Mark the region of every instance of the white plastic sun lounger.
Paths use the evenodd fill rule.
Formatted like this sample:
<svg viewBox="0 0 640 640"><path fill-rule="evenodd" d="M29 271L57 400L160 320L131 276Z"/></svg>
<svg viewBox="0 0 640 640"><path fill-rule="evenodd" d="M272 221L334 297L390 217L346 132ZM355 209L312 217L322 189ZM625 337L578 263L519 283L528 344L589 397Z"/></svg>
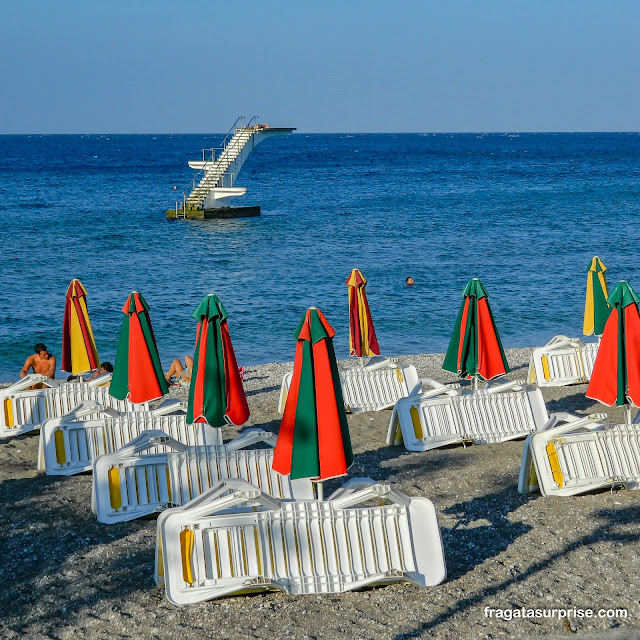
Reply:
<svg viewBox="0 0 640 640"><path fill-rule="evenodd" d="M165 587L168 600L177 605L186 605L229 595L276 589L289 594L312 594L341 593L362 588L399 582L407 582L419 587L437 585L446 578L446 567L440 532L433 504L427 498L411 498L386 485L374 484L359 490L340 490L326 501L307 500L281 501L242 481L223 481L183 508L167 510L158 519L156 553L156 583ZM366 501L380 497L386 501L383 506L361 506Z"/></svg>
<svg viewBox="0 0 640 640"><path fill-rule="evenodd" d="M97 408L103 415L100 419L82 420L78 408L62 418L51 419L44 422L40 430L38 469L43 470L49 475L71 475L92 470L94 460L101 455L114 452L125 446L144 431L153 430L160 430L180 442L189 446L222 445L221 430L213 428L205 423L186 424L186 414L168 415L168 413L185 408L184 403L172 403L151 411L119 414L113 410L101 407ZM92 407L82 407L86 411L96 412Z"/></svg>
<svg viewBox="0 0 640 640"><path fill-rule="evenodd" d="M567 424L558 425L558 420L546 430L528 436L523 454L518 487L521 494L539 490L543 496L570 496L616 485L621 485L628 489L640 489L640 424L608 424L607 414L594 414L583 418L572 416L565 417Z"/></svg>
<svg viewBox="0 0 640 640"><path fill-rule="evenodd" d="M401 367L389 360L384 361L362 367L357 366L339 369L344 402L346 409L352 413L368 411L376 411L391 408L398 399L420 391L421 383L414 365ZM279 412L283 414L293 374L289 372L283 378L279 402Z"/></svg>
<svg viewBox="0 0 640 640"><path fill-rule="evenodd" d="M101 386L110 379L111 373L86 383L71 382L67 383L54 380L38 374L31 374L12 386L0 390L0 402L2 406L0 413L0 438L12 436L34 430L49 418L62 417L82 403L92 401L99 405L112 408L121 413L135 411L148 410L148 403L134 404L127 400L118 400L109 395L109 386ZM47 388L27 390L28 388L41 382ZM84 419L98 418L98 413L85 415Z"/></svg>
<svg viewBox="0 0 640 640"><path fill-rule="evenodd" d="M283 476L272 470L273 451L276 441L276 435L260 430L249 430L223 446L188 447L159 431L146 431L117 452L101 456L94 462L92 509L99 521L108 524L126 521L155 514L168 507L185 504L222 480L233 478L244 479L278 498L287 499L313 497L312 484L307 479L291 481L289 476ZM258 441L270 445L270 449L245 449ZM166 449L161 453L155 449L161 444Z"/></svg>
<svg viewBox="0 0 640 640"><path fill-rule="evenodd" d="M522 380L492 385L487 389L472 391L461 391L458 385L441 385L433 381L423 381L434 387L430 390L398 401L395 406L391 417L387 438L388 446L404 444L409 451L423 451L443 446L470 441L477 444L498 443L522 437L543 427L549 418L541 392L537 387L527 387Z"/></svg>
<svg viewBox="0 0 640 640"><path fill-rule="evenodd" d="M532 354L529 367L528 381L541 387L558 386L585 383L589 381L597 355L599 343L585 343L580 339L563 336L554 336L545 346L535 349Z"/></svg>

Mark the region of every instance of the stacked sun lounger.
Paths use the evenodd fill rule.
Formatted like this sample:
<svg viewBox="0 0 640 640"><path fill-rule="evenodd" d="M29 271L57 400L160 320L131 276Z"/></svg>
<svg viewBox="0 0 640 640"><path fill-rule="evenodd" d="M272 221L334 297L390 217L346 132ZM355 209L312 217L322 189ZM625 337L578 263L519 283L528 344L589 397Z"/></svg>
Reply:
<svg viewBox="0 0 640 640"><path fill-rule="evenodd" d="M640 489L640 424L609 424L606 414L594 414L588 417L580 418L566 414L557 414L546 430L529 435L525 443L519 479L519 492L527 493L539 490L543 496L569 496L618 485L631 489Z"/></svg>
<svg viewBox="0 0 640 640"><path fill-rule="evenodd" d="M111 524L151 515L171 506L183 505L199 495L221 480L232 478L243 478L268 494L283 499L309 498L314 496L310 480L293 480L272 470L273 448L277 440L273 434L260 430L248 430L225 445L187 446L159 431L145 431L126 446L110 454L99 456L94 464L92 500L92 509L100 522ZM252 445L260 442L269 445L269 449L247 449Z"/></svg>
<svg viewBox="0 0 640 640"><path fill-rule="evenodd" d="M84 402L93 402L98 406L108 407L122 413L149 409L148 403L133 404L127 400L121 401L109 396L109 388L103 385L109 378L110 374L86 383L72 382L60 382L38 374L32 374L24 378L14 385L0 390L0 403L2 407L0 414L0 437L9 437L37 429L46 419L62 417ZM83 419L99 418L98 412L83 414ZM46 388L29 389L35 385L42 385Z"/></svg>
<svg viewBox="0 0 640 640"><path fill-rule="evenodd" d="M440 533L433 504L425 498L411 498L384 485L359 482L352 488L348 483L325 502L309 499L281 500L242 480L221 481L183 507L167 510L158 517L155 574L157 585L165 587L167 598L174 604L185 605L232 594L271 590L294 594L339 593L356 589L395 582L408 582L420 587L439 584L447 574ZM363 506L373 498L385 499L382 506Z"/></svg>
<svg viewBox="0 0 640 640"><path fill-rule="evenodd" d="M585 343L579 339L562 336L556 336L544 346L534 350L531 357L529 368L528 381L541 387L559 386L584 383L589 382L597 355L599 343Z"/></svg>
<svg viewBox="0 0 640 640"><path fill-rule="evenodd" d="M399 366L390 359L365 366L356 366L340 369L339 373L340 377L344 404L348 411L352 413L367 411L379 411L393 407L398 399L418 392L421 387L421 382L414 366ZM279 412L283 414L293 373L289 372L284 377L282 383L279 404Z"/></svg>
<svg viewBox="0 0 640 640"><path fill-rule="evenodd" d="M92 408L87 406L86 411L100 411L103 415L100 419L82 420L77 409L63 417L46 420L40 430L38 469L45 470L48 475L71 475L91 470L95 459L104 454L113 453L125 446L144 431L159 430L181 443L191 446L222 444L221 430L213 428L205 423L186 424L186 414L173 412L184 409L184 404L169 401L154 411L143 411L121 414L103 407Z"/></svg>
<svg viewBox="0 0 640 640"><path fill-rule="evenodd" d="M387 436L387 445L404 445L409 451L422 451L457 443L472 442L477 444L496 443L523 437L543 427L549 418L541 392L537 387L528 386L522 381L512 381L494 385L482 390L462 390L459 385L444 385L425 379L425 387L432 386L429 390L399 400L394 407Z"/></svg>

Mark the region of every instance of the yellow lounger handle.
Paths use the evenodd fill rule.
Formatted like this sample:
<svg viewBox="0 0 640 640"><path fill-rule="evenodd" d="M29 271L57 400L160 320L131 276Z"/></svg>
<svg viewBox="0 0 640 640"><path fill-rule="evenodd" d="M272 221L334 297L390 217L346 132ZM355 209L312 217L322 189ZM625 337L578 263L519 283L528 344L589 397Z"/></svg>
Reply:
<svg viewBox="0 0 640 640"><path fill-rule="evenodd" d="M6 398L4 401L4 410L5 424L8 429L14 426L13 413L13 409L12 402L10 398Z"/></svg>
<svg viewBox="0 0 640 640"><path fill-rule="evenodd" d="M111 467L108 472L108 481L111 507L115 510L122 508L122 500L120 478L120 473L118 467Z"/></svg>
<svg viewBox="0 0 640 640"><path fill-rule="evenodd" d="M180 534L181 556L182 560L183 578L186 583L193 585L192 556L194 548L194 532L190 529L184 529Z"/></svg>
<svg viewBox="0 0 640 640"><path fill-rule="evenodd" d="M557 484L559 488L563 488L564 484L564 479L562 471L559 462L559 460L556 448L553 442L549 442L546 448L554 480Z"/></svg>
<svg viewBox="0 0 640 640"><path fill-rule="evenodd" d="M420 420L420 419L417 407L412 407L410 410L411 417L415 435L418 440L424 439L424 434Z"/></svg>
<svg viewBox="0 0 640 640"><path fill-rule="evenodd" d="M543 369L543 373L546 381L549 381L551 377L550 374L549 369L548 358L545 354L541 359Z"/></svg>
<svg viewBox="0 0 640 640"><path fill-rule="evenodd" d="M54 440L56 456L56 460L59 466L63 466L66 462L66 455L64 443L64 434L61 429L57 429L54 434Z"/></svg>

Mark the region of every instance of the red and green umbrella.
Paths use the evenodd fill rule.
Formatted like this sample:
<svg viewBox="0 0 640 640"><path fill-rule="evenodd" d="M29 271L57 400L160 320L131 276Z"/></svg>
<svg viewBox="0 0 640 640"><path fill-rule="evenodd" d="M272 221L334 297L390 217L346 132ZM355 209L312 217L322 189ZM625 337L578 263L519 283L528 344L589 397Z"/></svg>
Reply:
<svg viewBox="0 0 640 640"><path fill-rule="evenodd" d="M143 403L159 398L168 392L168 385L163 372L149 315L149 306L139 292L132 292L122 310L124 315L109 392L111 396L121 400L128 398L134 403Z"/></svg>
<svg viewBox="0 0 640 640"><path fill-rule="evenodd" d="M584 335L594 335L601 336L608 318L611 310L607 301L609 296L608 292L605 272L606 268L599 258L596 256L591 260L588 271L583 330Z"/></svg>
<svg viewBox="0 0 640 640"><path fill-rule="evenodd" d="M509 368L488 301L488 294L482 283L477 279L472 279L466 286L462 294L463 300L443 365L443 369L457 374L464 378L474 377L486 381L507 373Z"/></svg>
<svg viewBox="0 0 640 640"><path fill-rule="evenodd" d="M317 481L346 475L353 460L353 456L341 386L332 340L335 332L320 310L311 307L306 313L294 335L297 341L293 376L282 419L274 455L273 469L294 479L307 478Z"/></svg>
<svg viewBox="0 0 640 640"><path fill-rule="evenodd" d="M362 273L357 269L353 269L347 281L349 300L349 316L350 332L349 336L350 350L350 355L358 357L380 355L380 351L365 291L365 287L367 282Z"/></svg>
<svg viewBox="0 0 640 640"><path fill-rule="evenodd" d="M187 423L205 422L214 427L221 427L226 424L243 425L249 417L249 410L228 329L228 314L216 295L210 294L204 298L192 316L198 321L195 352L189 395Z"/></svg>
<svg viewBox="0 0 640 640"><path fill-rule="evenodd" d="M640 301L635 291L625 280L617 284L608 300L611 310L604 329L590 381L585 396L599 401L608 406L622 406L629 403L640 407L640 317L637 306Z"/></svg>
<svg viewBox="0 0 640 640"><path fill-rule="evenodd" d="M87 291L79 280L73 279L67 289L63 324L62 347L62 369L75 375L88 372L99 367L100 363L89 317L86 299Z"/></svg>

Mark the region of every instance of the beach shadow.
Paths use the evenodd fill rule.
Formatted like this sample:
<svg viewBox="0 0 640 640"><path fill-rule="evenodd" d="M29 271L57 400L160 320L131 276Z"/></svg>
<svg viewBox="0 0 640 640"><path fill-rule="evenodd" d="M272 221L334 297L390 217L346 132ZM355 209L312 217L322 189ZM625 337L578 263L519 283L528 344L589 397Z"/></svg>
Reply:
<svg viewBox="0 0 640 640"><path fill-rule="evenodd" d="M0 628L12 628L21 634L16 621L50 621L58 625L71 617L75 612L110 597L121 597L123 593L140 588L140 565L145 567L144 575L149 575L154 559L154 548L135 549L130 553L138 560L128 570L119 552L109 554L108 547L150 525L144 521L108 526L99 523L88 507L87 477L67 477L42 476L5 480L0 486L0 518L3 523L3 534L0 538L0 582L3 586L0 592Z"/></svg>
<svg viewBox="0 0 640 640"><path fill-rule="evenodd" d="M520 495L513 485L512 478L508 477L503 480L508 486L501 490L458 503L448 508L443 512L457 518L456 524L452 527L441 531L447 559L448 579L458 579L482 563L506 550L516 539L530 531L533 526L510 521L507 516L527 501L527 497ZM476 522L489 522L476 527Z"/></svg>
<svg viewBox="0 0 640 640"><path fill-rule="evenodd" d="M278 386L272 386L250 391L245 391L245 395L248 396L256 395L262 393L267 393L275 391L281 389L280 385L276 385Z"/></svg>
<svg viewBox="0 0 640 640"><path fill-rule="evenodd" d="M484 603L491 605L495 596L499 594L516 582L522 582L551 567L564 556L586 545L596 544L604 541L624 543L640 542L640 532L637 525L640 520L640 506L623 509L603 509L597 512L594 517L604 520L603 524L594 531L566 544L563 548L534 563L525 570L497 584L484 588L480 591L468 597L459 600L450 608L418 626L412 632L397 634L393 640L404 640L415 637L427 635L456 616L471 608L482 608ZM635 527L634 531L625 532L613 530L617 527L630 526ZM450 559L455 562L448 553L446 562L450 567Z"/></svg>
<svg viewBox="0 0 640 640"><path fill-rule="evenodd" d="M604 406L592 399L586 397L583 392L579 392L557 399L550 399L545 402L548 413L561 412L568 412L574 414L578 412L586 413L595 406L598 406L604 410Z"/></svg>

